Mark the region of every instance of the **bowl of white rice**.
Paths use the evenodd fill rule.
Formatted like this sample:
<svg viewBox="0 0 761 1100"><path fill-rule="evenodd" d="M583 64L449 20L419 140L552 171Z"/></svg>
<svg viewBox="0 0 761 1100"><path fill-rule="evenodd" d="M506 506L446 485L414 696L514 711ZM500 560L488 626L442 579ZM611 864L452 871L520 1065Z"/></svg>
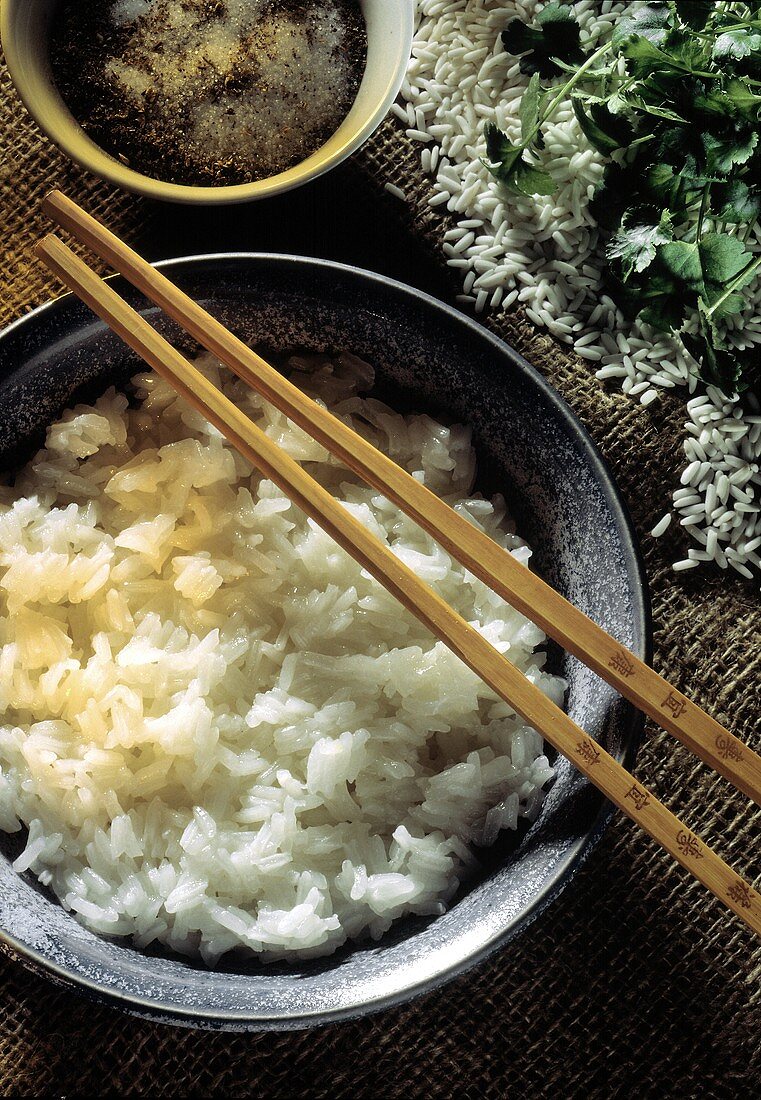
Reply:
<svg viewBox="0 0 761 1100"><path fill-rule="evenodd" d="M570 878L606 824L611 809L586 781L340 549L69 296L33 312L0 335L1 469L8 471L0 486L0 935L6 948L56 979L145 1016L195 1026L236 1030L305 1027L382 1009L452 978L525 930ZM399 283L324 261L258 254L181 259L164 265L169 275L309 392L643 657L649 657L650 629L645 581L631 524L603 462L572 412L522 358L461 314ZM378 493L362 484L303 433L148 308L146 312L235 401L353 513L614 755L631 766L642 724L635 710L478 581Z"/></svg>

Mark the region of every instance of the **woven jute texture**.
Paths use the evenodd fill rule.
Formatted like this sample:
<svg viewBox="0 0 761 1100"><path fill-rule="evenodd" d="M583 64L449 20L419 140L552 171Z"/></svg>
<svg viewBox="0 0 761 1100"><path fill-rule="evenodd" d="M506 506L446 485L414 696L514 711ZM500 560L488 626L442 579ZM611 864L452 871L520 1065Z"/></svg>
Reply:
<svg viewBox="0 0 761 1100"><path fill-rule="evenodd" d="M757 1094L761 1075L761 957L752 935L625 820L616 819L582 870L530 932L475 971L410 1005L355 1022L297 1034L232 1036L188 1031L143 1022L51 986L13 961L1 958L0 1091L3 1095L197 1095L284 1097L742 1097ZM668 565L678 551L679 532L656 544L646 533L666 509L680 463L681 401L666 399L646 409L617 392L603 389L588 369L514 315L486 317L486 323L526 355L555 385L584 421L613 470L642 539L654 605L656 667L744 738L757 744L761 699L761 649L756 588L723 573L673 574ZM117 193L73 167L41 136L18 103L4 73L0 87L0 158L2 162L2 320L9 321L59 291L31 256L31 244L47 229L38 202L49 186L61 186L129 239L146 238L155 210L137 199ZM760 816L739 796L663 733L648 727L636 773L743 872L756 878ZM368 199L368 217L388 219L389 231L417 238L435 257L446 218L429 210L415 150L390 120L354 161L347 172ZM385 180L402 184L410 200L406 207L383 193Z"/></svg>

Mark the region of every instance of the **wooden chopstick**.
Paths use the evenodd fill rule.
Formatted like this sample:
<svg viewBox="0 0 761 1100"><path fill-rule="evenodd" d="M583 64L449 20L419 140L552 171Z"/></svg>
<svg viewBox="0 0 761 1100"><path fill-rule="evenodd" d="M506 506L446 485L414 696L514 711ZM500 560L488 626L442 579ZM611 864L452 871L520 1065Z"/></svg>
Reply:
<svg viewBox="0 0 761 1100"><path fill-rule="evenodd" d="M328 533L517 712L562 753L614 803L670 853L688 871L761 935L761 896L611 756L421 580L227 398L60 240L49 234L35 249L51 270L151 366L226 436L242 454L285 492L287 496Z"/></svg>
<svg viewBox="0 0 761 1100"><path fill-rule="evenodd" d="M454 557L515 608L581 661L756 803L761 805L761 757L567 600L372 445L308 397L122 241L59 191L52 191L42 203L46 213L108 263L177 322L202 345L369 484L379 490L422 527Z"/></svg>

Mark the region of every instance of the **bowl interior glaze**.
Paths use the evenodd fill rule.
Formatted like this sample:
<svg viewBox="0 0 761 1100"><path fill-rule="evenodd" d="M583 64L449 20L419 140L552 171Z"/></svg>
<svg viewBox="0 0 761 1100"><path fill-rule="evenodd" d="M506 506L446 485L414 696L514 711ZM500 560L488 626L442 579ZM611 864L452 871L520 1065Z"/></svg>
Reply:
<svg viewBox="0 0 761 1100"><path fill-rule="evenodd" d="M188 258L161 265L170 277L248 341L275 349L350 350L375 365L382 393L397 405L471 423L479 459L478 489L504 492L522 533L535 549L534 567L569 599L645 660L650 656L650 624L645 582L635 537L613 482L588 436L566 405L523 359L477 324L434 299L377 275L323 261L260 254ZM517 839L505 838L485 859L482 871L442 917L401 921L379 943L350 944L329 958L299 965L267 965L229 960L215 972L168 953L137 951L127 943L105 939L82 928L31 876L17 876L10 867L20 839L4 835L0 843L0 928L5 947L37 970L145 1016L198 1026L236 1030L298 1028L373 1011L404 1000L462 972L524 929L563 887L607 822L612 808L563 758L539 819ZM79 303L67 296L22 319L0 336L0 470L24 460L42 440L45 427L73 395L91 397L141 369L135 358ZM642 728L639 713L577 661L555 650L552 658L569 681L568 709L574 720L630 766ZM139 308L171 338L180 339L177 328L143 303ZM116 285L136 304L141 300L117 280Z"/></svg>

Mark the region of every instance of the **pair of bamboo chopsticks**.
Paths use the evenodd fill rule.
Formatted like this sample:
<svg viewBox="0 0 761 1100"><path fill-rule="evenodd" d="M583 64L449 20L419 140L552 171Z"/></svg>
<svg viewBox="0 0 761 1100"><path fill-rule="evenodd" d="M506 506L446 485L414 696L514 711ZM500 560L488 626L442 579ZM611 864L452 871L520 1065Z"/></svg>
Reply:
<svg viewBox="0 0 761 1100"><path fill-rule="evenodd" d="M306 396L117 237L60 192L52 192L44 201L45 212L124 276L206 348L349 467L413 518L460 562L740 789L761 805L761 758L567 601L360 436ZM147 362L226 435L230 442L328 533L608 797L754 930L761 934L761 896L600 746L516 669L274 443L57 237L49 235L35 249L51 270Z"/></svg>

